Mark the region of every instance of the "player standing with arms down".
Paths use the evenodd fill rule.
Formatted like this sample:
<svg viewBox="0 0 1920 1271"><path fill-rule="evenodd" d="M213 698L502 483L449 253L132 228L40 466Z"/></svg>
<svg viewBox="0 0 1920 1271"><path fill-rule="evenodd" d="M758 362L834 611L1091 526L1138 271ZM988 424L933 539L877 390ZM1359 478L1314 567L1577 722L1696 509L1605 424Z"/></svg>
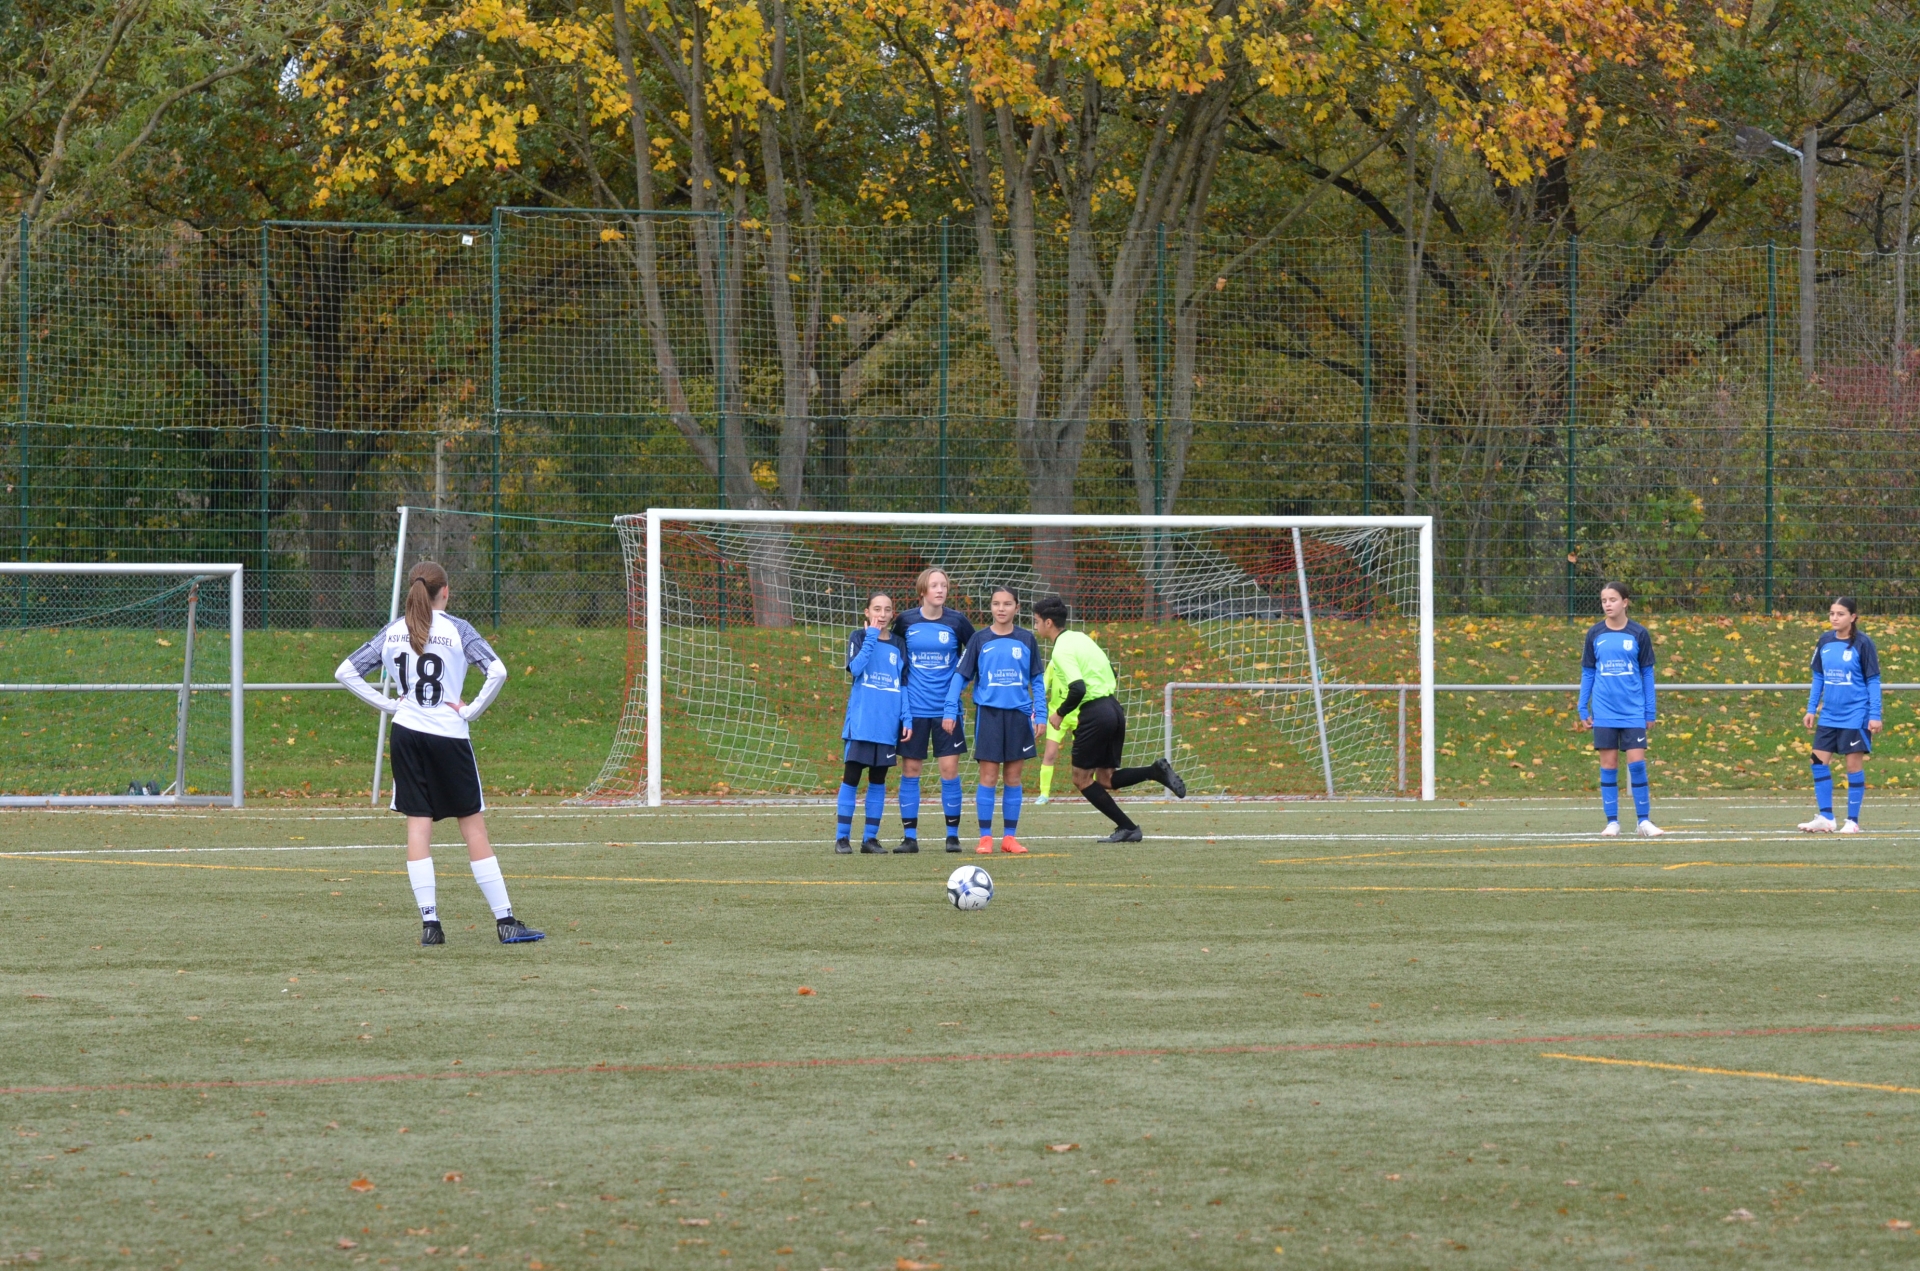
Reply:
<svg viewBox="0 0 1920 1271"><path fill-rule="evenodd" d="M1142 831L1116 804L1110 791L1152 780L1166 787L1179 799L1186 796L1186 785L1164 757L1145 767L1120 768L1125 738L1125 713L1115 693L1118 684L1108 657L1086 633L1068 630L1069 607L1059 597L1046 597L1034 605L1036 633L1053 643L1047 673L1051 727L1059 728L1065 718L1078 715L1071 755L1071 778L1077 790L1117 827L1103 842L1142 842Z"/></svg>
<svg viewBox="0 0 1920 1271"><path fill-rule="evenodd" d="M852 678L843 731L845 768L838 796L838 820L835 853L851 853L850 833L861 772L868 773L865 832L860 850L863 854L883 854L877 833L884 810L886 775L897 756L897 745L912 732L907 706L908 661L904 645L890 633L894 616L893 602L885 592L873 592L865 609L866 625L850 633L846 667Z"/></svg>
<svg viewBox="0 0 1920 1271"><path fill-rule="evenodd" d="M946 828L946 851L960 852L958 832L962 809L962 790L958 762L967 749L964 727L957 721L951 731L941 727L948 683L961 654L976 629L963 614L945 607L951 584L943 569L927 568L915 580L920 606L902 613L894 620L893 633L905 643L910 670L906 692L913 731L901 747L902 779L897 792L905 839L896 852L916 853L922 766L930 745L940 774L942 807Z"/></svg>
<svg viewBox="0 0 1920 1271"><path fill-rule="evenodd" d="M1626 752L1639 835L1652 838L1666 833L1650 820L1650 795L1646 768L1647 730L1656 720L1655 657L1653 639L1644 626L1627 618L1631 595L1624 583L1609 581L1601 587L1600 600L1604 618L1589 629L1584 643L1577 713L1582 727L1593 731L1593 747L1599 756L1602 803L1607 822L1601 833L1605 837L1618 836L1618 770L1621 751Z"/></svg>
<svg viewBox="0 0 1920 1271"><path fill-rule="evenodd" d="M430 846L434 821L454 817L469 851L472 873L496 920L498 939L507 944L540 941L545 935L515 920L501 871L487 834L482 789L468 726L485 712L504 686L508 668L472 625L445 612L450 594L447 574L439 564L423 561L410 570L403 615L339 664L334 677L363 701L394 717L391 730L392 808L407 817L407 870L423 923L421 945L445 944ZM463 706L460 697L468 667L483 670L486 679L476 698ZM388 698L367 682L366 676L384 666L399 689L398 698Z"/></svg>
<svg viewBox="0 0 1920 1271"><path fill-rule="evenodd" d="M1882 727L1882 685L1877 650L1871 638L1857 627L1857 602L1852 596L1838 597L1829 608L1831 630L1821 635L1812 658L1810 694L1802 724L1815 732L1811 766L1817 801L1816 817L1798 826L1803 832L1835 832L1830 761L1835 754L1845 755L1848 778L1848 815L1838 833L1857 834L1865 787L1864 766L1871 751L1872 738Z"/></svg>
<svg viewBox="0 0 1920 1271"><path fill-rule="evenodd" d="M940 727L952 734L959 729L961 691L973 681L976 712L974 752L979 771L975 805L981 834L976 853L991 854L995 789L1004 782L1001 850L1008 854L1027 854L1015 836L1022 805L1021 777L1024 760L1036 757L1035 741L1045 726L1045 692L1040 654L1032 633L1015 625L1019 602L1010 588L998 587L991 594L992 627L975 632L958 661L948 686Z"/></svg>

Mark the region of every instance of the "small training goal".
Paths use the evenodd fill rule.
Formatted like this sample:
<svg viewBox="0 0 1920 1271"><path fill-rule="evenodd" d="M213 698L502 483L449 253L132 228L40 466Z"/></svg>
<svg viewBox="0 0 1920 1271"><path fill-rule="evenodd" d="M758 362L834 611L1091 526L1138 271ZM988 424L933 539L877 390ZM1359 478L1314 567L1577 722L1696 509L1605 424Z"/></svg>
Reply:
<svg viewBox="0 0 1920 1271"><path fill-rule="evenodd" d="M237 564L0 563L0 754L0 806L175 805L242 806L244 794L243 567Z"/></svg>
<svg viewBox="0 0 1920 1271"><path fill-rule="evenodd" d="M1233 796L1388 795L1398 788L1403 689L1418 701L1411 724L1421 798L1433 798L1432 523L1429 517L979 516L657 509L615 519L625 558L630 639L625 705L610 754L582 802L659 804L664 798L786 797L825 792L838 782L846 642L873 590L885 590L902 610L915 606L914 578L936 566L952 581L948 604L984 628L992 589L1011 587L1028 626L1034 601L1058 594L1112 658L1128 718L1128 753L1143 762L1170 749L1194 792ZM1162 712L1168 683L1182 686L1176 710Z"/></svg>

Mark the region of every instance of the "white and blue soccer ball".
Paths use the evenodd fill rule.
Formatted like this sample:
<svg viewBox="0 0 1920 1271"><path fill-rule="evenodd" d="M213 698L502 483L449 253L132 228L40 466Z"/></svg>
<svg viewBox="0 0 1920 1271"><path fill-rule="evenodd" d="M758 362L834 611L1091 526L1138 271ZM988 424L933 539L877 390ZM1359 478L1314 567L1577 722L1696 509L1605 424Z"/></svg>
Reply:
<svg viewBox="0 0 1920 1271"><path fill-rule="evenodd" d="M968 911L984 909L993 896L993 881L986 870L972 865L966 865L954 870L948 878L946 888L948 897L955 908Z"/></svg>

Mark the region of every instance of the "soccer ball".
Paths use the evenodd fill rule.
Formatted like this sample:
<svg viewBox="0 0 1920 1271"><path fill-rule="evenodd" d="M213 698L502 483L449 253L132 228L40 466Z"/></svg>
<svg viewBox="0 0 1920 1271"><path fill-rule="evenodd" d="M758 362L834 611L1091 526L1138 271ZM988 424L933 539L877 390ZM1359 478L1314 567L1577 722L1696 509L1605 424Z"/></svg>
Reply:
<svg viewBox="0 0 1920 1271"><path fill-rule="evenodd" d="M955 869L949 876L946 886L947 894L954 907L961 910L977 910L985 908L993 896L993 881L986 871L976 866L968 865Z"/></svg>

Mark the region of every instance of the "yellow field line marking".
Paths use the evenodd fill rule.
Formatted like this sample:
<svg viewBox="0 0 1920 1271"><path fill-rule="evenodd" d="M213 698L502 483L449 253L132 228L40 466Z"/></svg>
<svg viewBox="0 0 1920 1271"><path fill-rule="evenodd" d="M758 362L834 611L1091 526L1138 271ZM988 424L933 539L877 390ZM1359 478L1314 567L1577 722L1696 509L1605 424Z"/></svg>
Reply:
<svg viewBox="0 0 1920 1271"><path fill-rule="evenodd" d="M1630 1060L1610 1057L1547 1052L1540 1057L1604 1065L1632 1067L1710 1075L1719 1075L1813 1085L1894 1093L1920 1094L1920 1088L1880 1083L1857 1082L1802 1075L1648 1061Z"/></svg>
<svg viewBox="0 0 1920 1271"><path fill-rule="evenodd" d="M1836 895L1842 894L1893 895L1920 893L1920 888L1736 888L1625 886L1603 887L1443 886L1381 885L1297 885L1285 887L1287 891L1308 892L1456 893L1637 893L1691 895Z"/></svg>

